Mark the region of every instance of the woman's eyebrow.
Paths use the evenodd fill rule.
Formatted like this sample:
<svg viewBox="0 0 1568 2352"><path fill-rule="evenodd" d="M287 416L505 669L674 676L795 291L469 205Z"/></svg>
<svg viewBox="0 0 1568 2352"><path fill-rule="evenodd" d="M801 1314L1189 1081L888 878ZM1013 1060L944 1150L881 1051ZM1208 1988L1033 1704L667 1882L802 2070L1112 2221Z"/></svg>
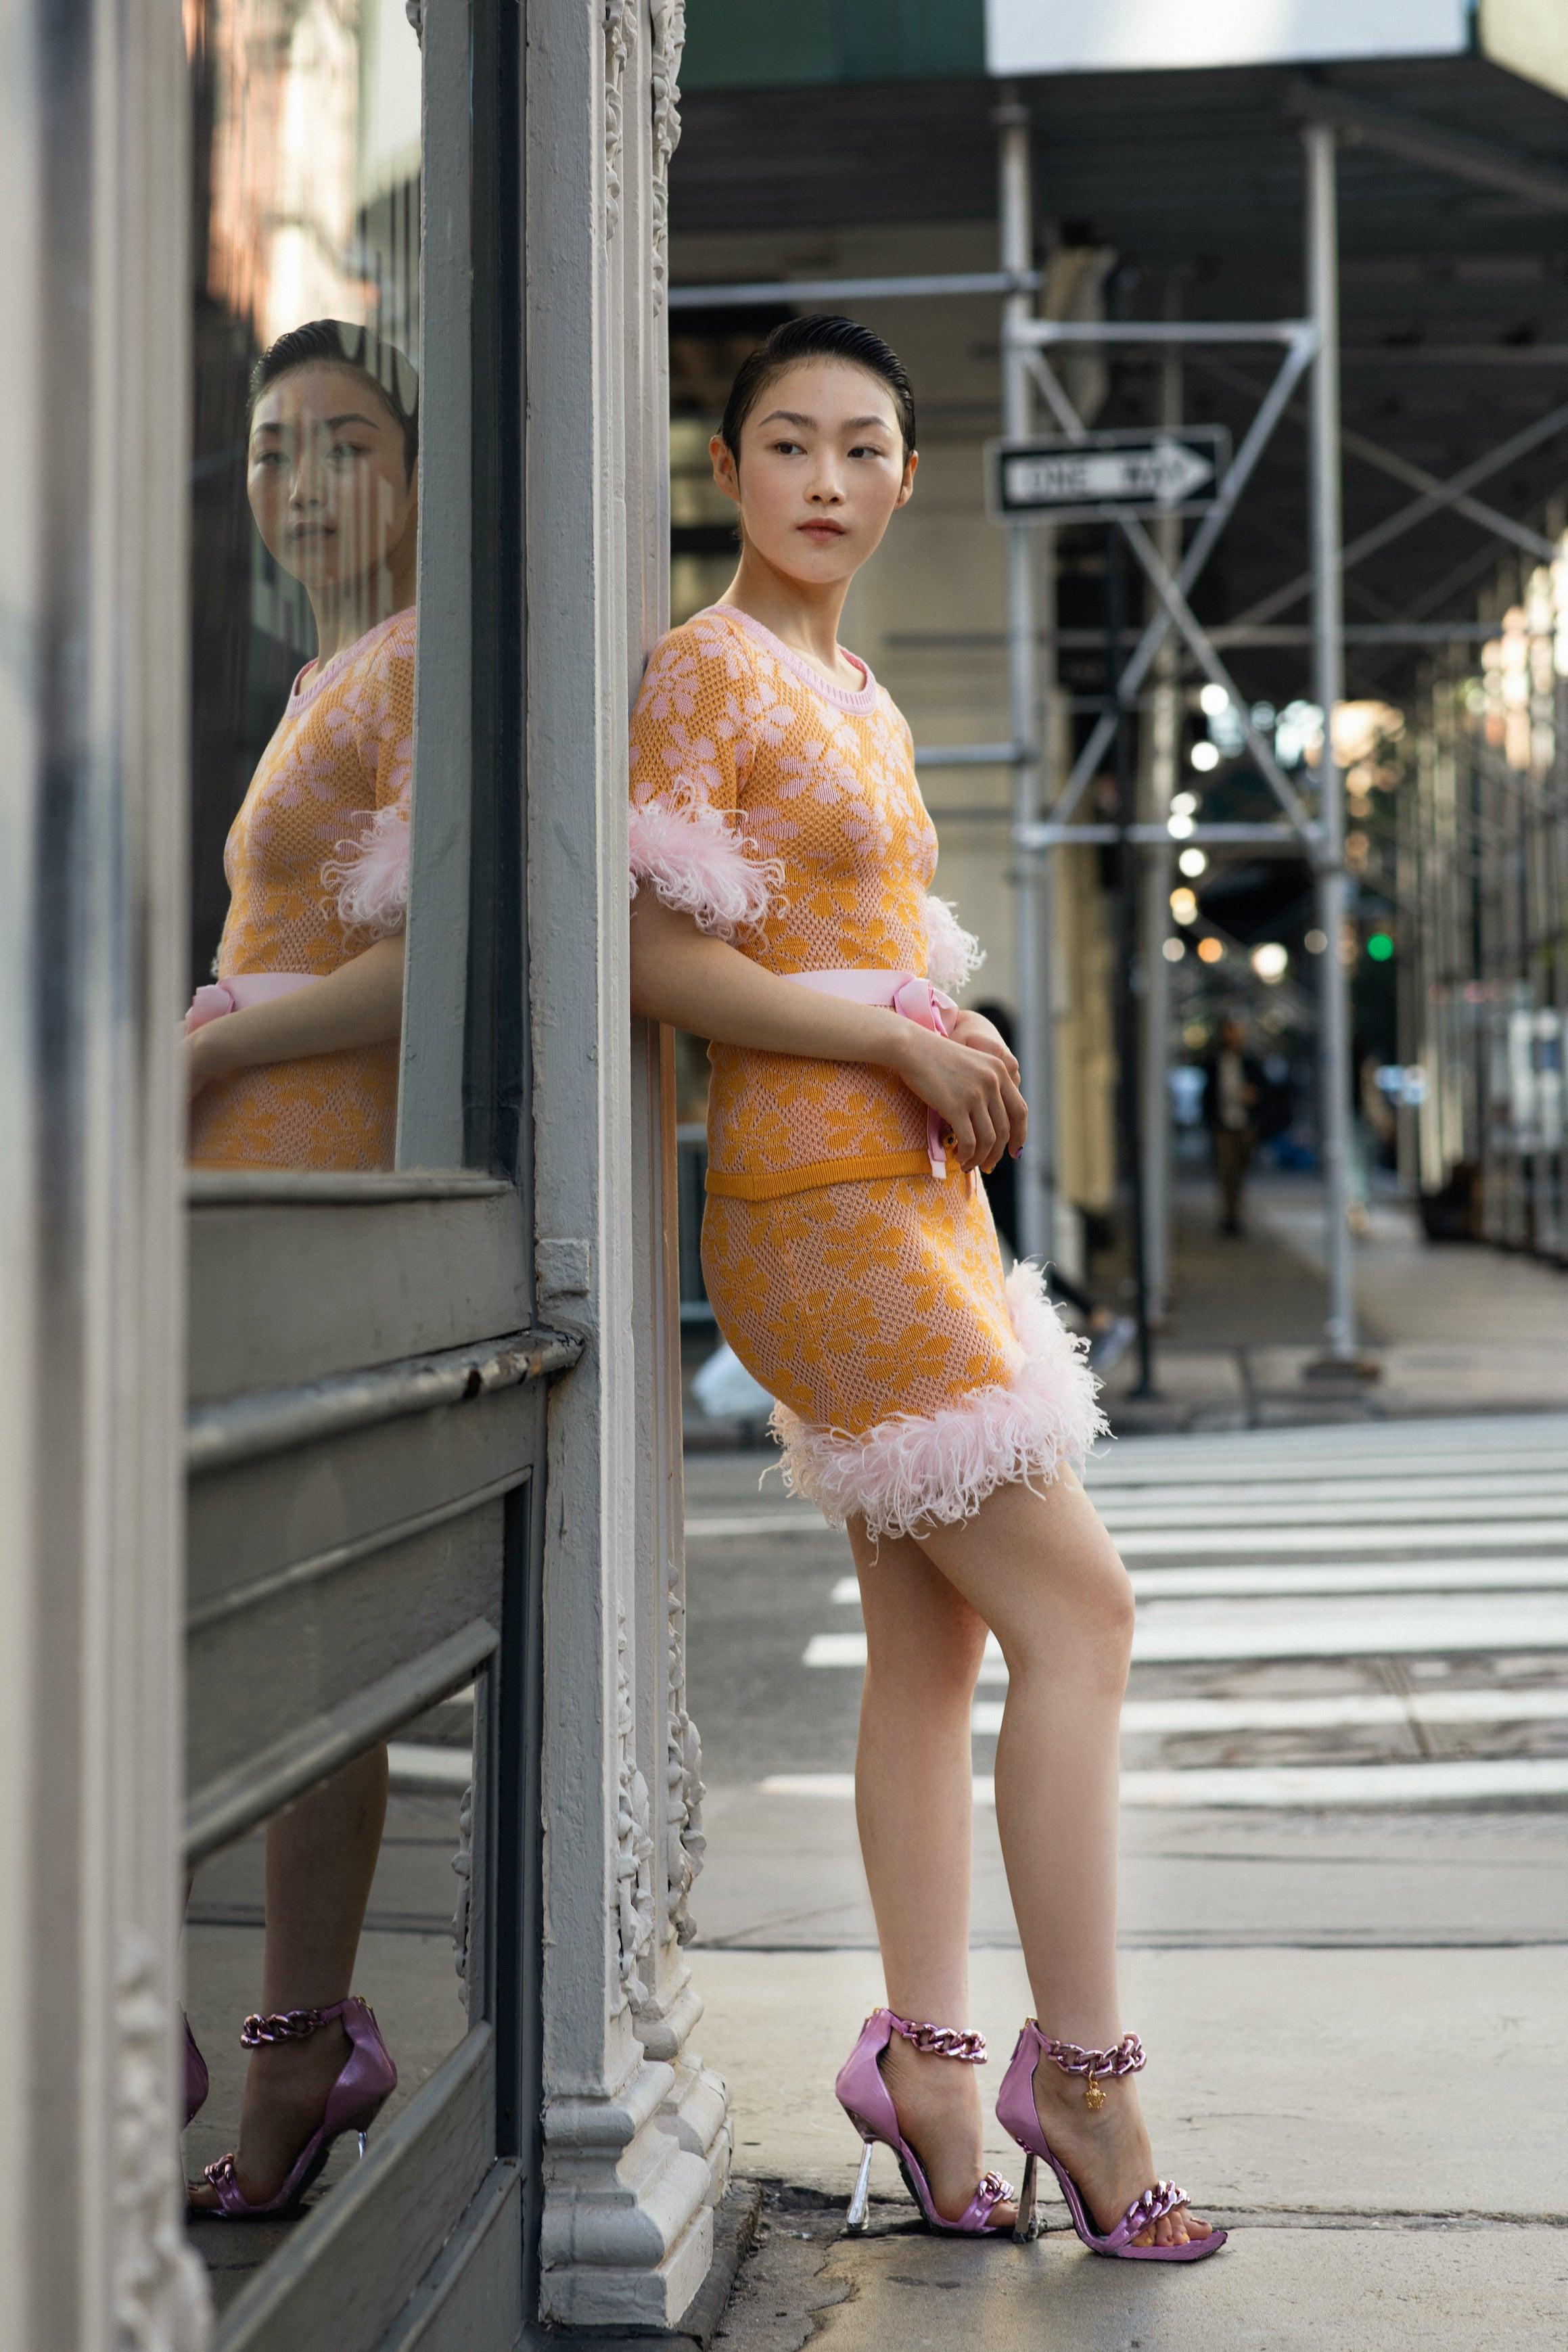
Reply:
<svg viewBox="0 0 1568 2352"><path fill-rule="evenodd" d="M890 420L880 415L868 415L846 421L839 429L845 432L857 432L870 428L889 432L893 429ZM762 421L763 425L778 421L814 430L818 429L817 419L799 413L776 410L768 414Z"/></svg>
<svg viewBox="0 0 1568 2352"><path fill-rule="evenodd" d="M375 429L374 421L367 415L357 412L348 412L329 417L325 421L328 427L334 430L347 424L357 423L370 429Z"/></svg>

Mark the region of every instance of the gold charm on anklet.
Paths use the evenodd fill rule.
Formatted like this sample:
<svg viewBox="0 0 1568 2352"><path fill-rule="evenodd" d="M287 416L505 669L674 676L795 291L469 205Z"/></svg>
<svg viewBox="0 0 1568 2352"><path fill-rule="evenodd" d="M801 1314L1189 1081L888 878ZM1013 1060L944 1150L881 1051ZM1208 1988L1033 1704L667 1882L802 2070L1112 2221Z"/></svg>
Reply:
<svg viewBox="0 0 1568 2352"><path fill-rule="evenodd" d="M1087 2079L1084 2095L1085 2106L1092 2112L1098 2112L1106 2103L1106 2095L1091 2073Z"/></svg>

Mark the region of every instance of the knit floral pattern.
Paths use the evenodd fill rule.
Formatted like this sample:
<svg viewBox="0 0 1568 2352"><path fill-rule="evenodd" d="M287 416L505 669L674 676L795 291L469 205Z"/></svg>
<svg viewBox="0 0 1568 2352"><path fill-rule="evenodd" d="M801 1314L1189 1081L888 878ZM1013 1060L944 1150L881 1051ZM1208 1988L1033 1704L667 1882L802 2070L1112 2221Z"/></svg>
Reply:
<svg viewBox="0 0 1568 2352"><path fill-rule="evenodd" d="M978 1180L931 1177L922 1103L889 1071L716 1045L710 1049L710 1178L701 1252L708 1293L724 1338L777 1402L774 1423L790 1483L836 1521L858 1512L872 1532L897 1534L965 1517L1003 1483L1050 1476L1085 1453L1101 1426L1090 1375L1027 1266L1005 1281L988 1204ZM916 783L908 727L868 671L861 689L835 687L746 616L715 607L663 639L649 663L632 724L632 878L780 975L828 968L901 970L962 985L980 954L946 904L930 898L937 843Z"/></svg>
<svg viewBox="0 0 1568 2352"><path fill-rule="evenodd" d="M830 967L927 971L926 892L936 865L937 839L918 790L907 723L868 671L860 690L836 688L750 619L719 606L670 633L653 652L631 721L632 877L781 975ZM710 1047L710 1188L761 1196L862 1175L926 1171L925 1108L891 1072L866 1066L805 1060L717 1044Z"/></svg>
<svg viewBox="0 0 1568 2352"><path fill-rule="evenodd" d="M294 971L323 977L403 924L406 904L414 709L415 614L407 609L376 626L325 666L302 670L230 831L224 858L231 901L216 960L216 977ZM399 1047L393 1042L237 1071L205 1087L193 1107L190 1156L206 1165L371 1169L391 1166L395 1139Z"/></svg>

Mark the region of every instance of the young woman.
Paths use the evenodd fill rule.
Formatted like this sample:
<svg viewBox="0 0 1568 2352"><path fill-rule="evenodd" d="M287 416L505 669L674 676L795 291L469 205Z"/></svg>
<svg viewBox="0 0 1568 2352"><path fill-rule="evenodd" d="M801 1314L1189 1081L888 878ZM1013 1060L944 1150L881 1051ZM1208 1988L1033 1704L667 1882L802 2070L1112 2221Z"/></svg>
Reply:
<svg viewBox="0 0 1568 2352"><path fill-rule="evenodd" d="M376 1169L393 1164L412 776L417 490L417 391L407 360L363 330L327 320L297 329L269 348L254 371L247 478L253 517L268 552L309 593L320 642L258 765L226 846L231 900L211 986L199 989L186 1021L192 1161L210 1166ZM247 2019L241 2042L251 2052L236 2151L208 2166L191 2209L239 2220L293 2209L344 2130L365 2128L397 2080L372 2013L349 1990L386 1809L387 1752L381 1745L274 1818L268 1826L263 2013ZM187 2123L205 2094L205 2069L187 2030Z"/></svg>
<svg viewBox="0 0 1568 2352"><path fill-rule="evenodd" d="M958 1009L933 982L962 985L977 950L929 887L937 857L902 717L836 633L847 588L915 484L915 415L907 373L881 340L847 320L815 318L784 325L740 371L711 453L716 480L740 509L742 560L724 599L663 639L648 666L631 728L632 995L636 1011L709 1038L711 1072L704 1276L723 1336L778 1402L774 1423L791 1484L849 1529L869 1644L856 1780L858 1822L888 1990L839 2078L838 2093L864 2141L891 2146L931 2227L1032 2235L1037 2158L1054 2166L1079 2233L1096 2252L1142 2260L1196 2260L1223 2242L1154 2172L1132 2078L1143 2059L1117 2007L1115 1953L1118 1726L1133 1623L1130 1581L1073 1469L1102 1426L1089 1374L1026 1264L1005 1281L979 1172L1021 1149L1027 1119L1014 1058L991 1024ZM972 1698L989 1628L1010 1669L994 1769L998 1823L1039 2022L1026 2023L998 2108L1027 2158L1022 2198L980 2166L979 2037L966 2031ZM865 2218L864 2164L850 2225Z"/></svg>

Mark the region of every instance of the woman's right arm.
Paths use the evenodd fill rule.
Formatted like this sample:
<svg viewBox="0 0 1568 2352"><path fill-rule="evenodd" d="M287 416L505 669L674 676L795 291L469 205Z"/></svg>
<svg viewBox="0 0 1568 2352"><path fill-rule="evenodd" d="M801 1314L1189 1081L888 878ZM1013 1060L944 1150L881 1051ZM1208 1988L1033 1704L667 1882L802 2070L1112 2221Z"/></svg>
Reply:
<svg viewBox="0 0 1568 2352"><path fill-rule="evenodd" d="M1022 1147L1028 1116L1010 1063L978 1037L973 1045L938 1035L890 1011L830 996L768 971L740 950L700 930L692 917L666 908L651 889L644 889L631 907L631 995L634 1013L716 1042L816 1059L868 1063L889 1068L946 1122L961 1168L992 1170L1008 1150L1016 1157Z"/></svg>

